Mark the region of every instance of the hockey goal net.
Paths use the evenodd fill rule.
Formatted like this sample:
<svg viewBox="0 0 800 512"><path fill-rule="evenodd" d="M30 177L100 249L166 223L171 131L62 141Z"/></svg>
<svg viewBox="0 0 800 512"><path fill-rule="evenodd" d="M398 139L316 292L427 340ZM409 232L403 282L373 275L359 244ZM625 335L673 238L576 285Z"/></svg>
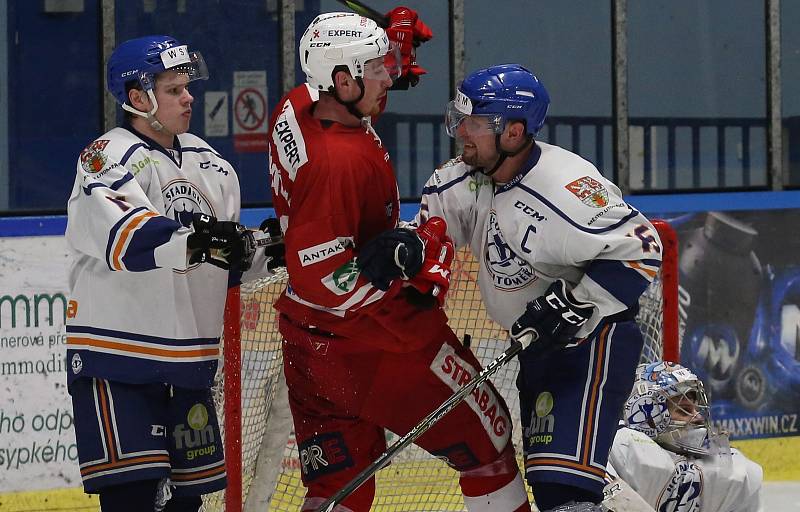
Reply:
<svg viewBox="0 0 800 512"><path fill-rule="evenodd" d="M272 304L285 287L287 275L283 272L269 278L232 290L229 295L224 336L224 362L220 367L215 393L225 444L228 478L228 492L205 496L205 511L299 511L305 491L300 479L300 463L293 433L282 370L281 337L277 330ZM376 511L463 511L463 504L455 473L441 461L412 445L397 456L388 467L378 472L376 497L372 509ZM664 246L662 270L640 300L639 322L646 341L641 360L665 359L678 361L678 321L677 240L674 230L664 221L654 221ZM446 304L451 327L466 340L484 365L499 355L506 347L507 333L486 316L476 282L478 265L467 250L460 250L453 268L453 280ZM493 375L492 381L504 396L514 417L514 442L521 462L521 432L515 381L518 365L515 359ZM391 444L396 436L387 430L387 444Z"/></svg>

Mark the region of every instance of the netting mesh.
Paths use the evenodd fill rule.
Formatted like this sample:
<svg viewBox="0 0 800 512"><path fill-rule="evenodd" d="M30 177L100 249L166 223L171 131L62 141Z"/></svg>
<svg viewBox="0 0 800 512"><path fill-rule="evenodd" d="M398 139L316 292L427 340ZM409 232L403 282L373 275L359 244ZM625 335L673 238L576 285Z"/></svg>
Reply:
<svg viewBox="0 0 800 512"><path fill-rule="evenodd" d="M636 319L642 331L645 342L639 362L650 362L662 359L664 350L663 341L663 284L660 272L645 291L640 299L640 309Z"/></svg>
<svg viewBox="0 0 800 512"><path fill-rule="evenodd" d="M241 344L241 434L237 436L241 443L242 463L242 489L243 497L247 495L255 473L254 469L270 411L270 404L274 401L276 385L281 373L282 358L281 351L281 338L278 332L272 305L284 288L288 277L284 270L269 278L241 286L241 307L240 322ZM214 389L214 396L223 436L227 445L234 440L227 439L223 419L227 383L224 374L224 361L225 353L223 340L223 358L220 362ZM224 511L224 491L204 496L204 511Z"/></svg>
<svg viewBox="0 0 800 512"><path fill-rule="evenodd" d="M271 305L285 286L285 276L241 288L242 387L242 490L244 503L254 477L256 459L269 416L269 405L273 400L281 364L280 339ZM376 474L377 488L373 511L462 511L463 505L456 474L441 461L412 445L397 456L390 465ZM472 350L484 365L501 354L507 345L507 333L486 315L477 285L478 264L468 251L461 250L454 261L452 286L446 302L451 328L463 338L467 336ZM255 485L268 486L270 494L269 511L297 511L302 504L304 491L300 478L300 463L293 433L287 433L280 470L276 479L266 482L258 477ZM661 330L662 288L659 278L643 295L638 320L646 337L642 360L660 358L662 353ZM515 382L519 362L514 359L492 376L492 381L508 403L515 427L513 439L518 452L518 461L522 463L519 409ZM222 492L205 498L205 510L224 510ZM220 373L216 393L221 417L227 383ZM387 430L387 443L391 444L397 437Z"/></svg>

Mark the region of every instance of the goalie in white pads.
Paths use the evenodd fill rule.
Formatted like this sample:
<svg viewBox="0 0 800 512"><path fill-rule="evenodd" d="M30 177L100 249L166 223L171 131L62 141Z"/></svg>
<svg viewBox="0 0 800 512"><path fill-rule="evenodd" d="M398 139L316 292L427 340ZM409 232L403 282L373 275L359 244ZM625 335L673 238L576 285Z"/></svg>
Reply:
<svg viewBox="0 0 800 512"><path fill-rule="evenodd" d="M609 472L623 479L658 512L756 512L761 510L761 467L728 445L727 434L714 431L711 425L708 400L701 381L689 369L677 364L659 361L640 366L632 392L625 405L623 428L618 429L609 458Z"/></svg>
<svg viewBox="0 0 800 512"><path fill-rule="evenodd" d="M652 225L641 213L623 201L620 191L589 162L562 148L533 140L545 121L550 98L537 76L518 64L506 64L479 70L467 76L447 110L446 131L464 143L463 154L435 171L424 188L418 223L436 215L447 220L448 234L458 247L469 246L480 264L478 281L487 313L527 346L520 356L521 370L519 380L526 474L539 509L592 510L601 502L607 457L615 432L619 413L633 381L643 341L635 318L639 297L657 273L661 259L660 241Z"/></svg>

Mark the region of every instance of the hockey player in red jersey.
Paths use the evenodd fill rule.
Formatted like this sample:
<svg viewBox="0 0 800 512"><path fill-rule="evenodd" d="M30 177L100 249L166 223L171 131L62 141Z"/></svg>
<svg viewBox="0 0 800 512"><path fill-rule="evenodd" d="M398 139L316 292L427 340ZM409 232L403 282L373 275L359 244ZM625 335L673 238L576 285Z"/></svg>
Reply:
<svg viewBox="0 0 800 512"><path fill-rule="evenodd" d="M401 436L481 369L473 354L458 342L440 305L448 288L453 249L441 219L433 219L416 229L400 227L398 190L390 158L368 117L379 114L399 67L412 85L423 71L405 51L395 52L386 32L369 19L350 13L329 13L318 16L302 35L299 52L307 83L296 88L280 101L270 121L270 170L273 201L286 239L289 285L276 304L283 338L284 365L306 493L302 510L313 510L334 494L385 450L385 428ZM511 421L505 402L491 385L484 385L422 436L416 443L456 469L468 511L521 511L530 509L511 443ZM421 39L430 38L430 31L409 8L390 12L392 24ZM374 478L362 486L335 508L341 512L369 510L375 493Z"/></svg>

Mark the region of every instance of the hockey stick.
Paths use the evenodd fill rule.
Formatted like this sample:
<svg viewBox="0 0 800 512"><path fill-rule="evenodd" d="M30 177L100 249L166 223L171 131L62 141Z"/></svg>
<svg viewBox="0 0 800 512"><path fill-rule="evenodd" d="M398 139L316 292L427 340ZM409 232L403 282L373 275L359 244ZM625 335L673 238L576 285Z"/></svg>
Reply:
<svg viewBox="0 0 800 512"><path fill-rule="evenodd" d="M253 241L256 247L265 247L277 245L283 243L283 235L272 235L268 233L258 230L251 230L253 237Z"/></svg>
<svg viewBox="0 0 800 512"><path fill-rule="evenodd" d="M615 512L655 512L653 508L626 482L620 478L613 478L612 481L606 485L603 491L604 498L601 504L605 506L608 510Z"/></svg>
<svg viewBox="0 0 800 512"><path fill-rule="evenodd" d="M460 403L469 394L521 351L523 347L519 341L510 338L511 346L500 355L489 363L482 371L422 420L405 435L400 438L388 448L385 452L334 495L317 508L317 512L330 512L354 491L373 476L376 472L383 468L401 451L418 438Z"/></svg>
<svg viewBox="0 0 800 512"><path fill-rule="evenodd" d="M383 14L368 6L359 0L337 0L341 3L346 6L355 13L372 20L376 22L378 26L384 29L388 28L390 24L389 18ZM414 46L419 46L420 40L414 37Z"/></svg>
<svg viewBox="0 0 800 512"><path fill-rule="evenodd" d="M385 15L371 8L358 0L337 0L341 3L357 14L375 21L380 27L386 29L389 25L389 20Z"/></svg>

